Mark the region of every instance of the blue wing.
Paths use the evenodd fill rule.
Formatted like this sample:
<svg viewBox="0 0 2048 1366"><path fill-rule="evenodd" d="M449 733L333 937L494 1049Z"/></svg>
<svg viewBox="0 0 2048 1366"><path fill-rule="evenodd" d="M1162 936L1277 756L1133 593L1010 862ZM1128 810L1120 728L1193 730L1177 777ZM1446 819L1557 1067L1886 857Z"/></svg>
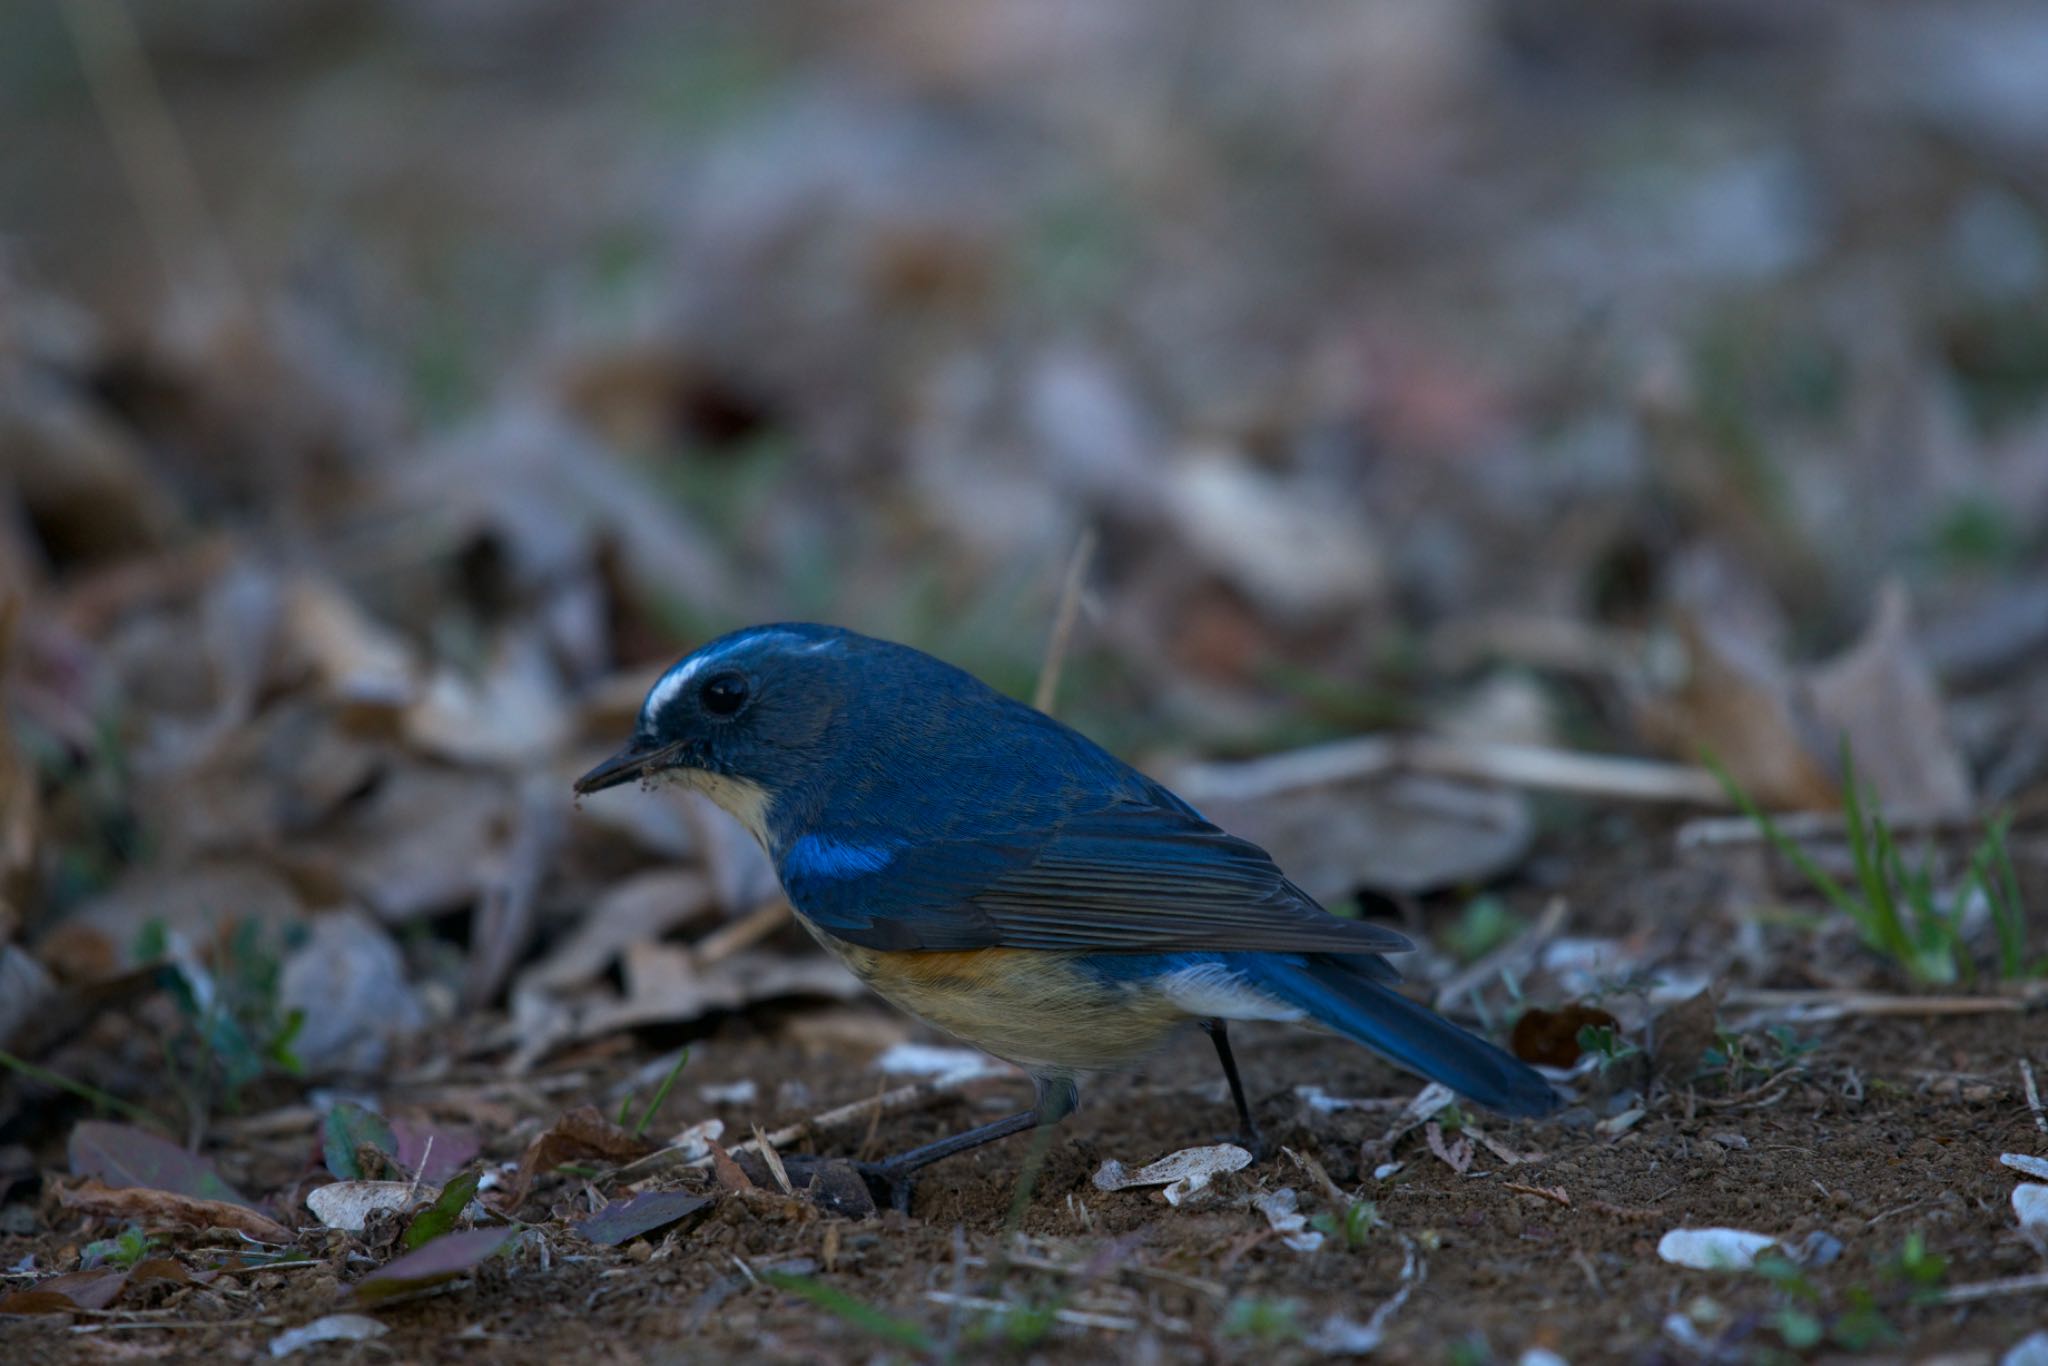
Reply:
<svg viewBox="0 0 2048 1366"><path fill-rule="evenodd" d="M1333 917L1287 880L1264 851L1213 826L1163 790L1167 803L1128 799L1012 834L908 843L879 832L806 833L787 847L778 868L793 905L825 932L864 947L886 951L996 948L1129 952L1210 950L1373 955L1412 947L1394 931ZM1392 969L1376 963L1366 970L1391 979Z"/></svg>

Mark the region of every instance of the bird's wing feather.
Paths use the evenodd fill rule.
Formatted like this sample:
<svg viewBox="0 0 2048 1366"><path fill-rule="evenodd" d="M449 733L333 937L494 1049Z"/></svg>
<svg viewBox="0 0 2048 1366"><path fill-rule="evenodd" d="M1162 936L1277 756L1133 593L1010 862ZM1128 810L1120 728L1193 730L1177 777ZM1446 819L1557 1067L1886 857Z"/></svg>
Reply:
<svg viewBox="0 0 2048 1366"><path fill-rule="evenodd" d="M1209 824L1184 806L1126 801L1010 837L937 840L913 845L826 839L799 840L782 861L783 882L798 910L829 934L879 950L956 950L997 947L1049 950L1152 952L1191 950L1371 954L1408 949L1410 943L1393 931L1331 916L1286 879L1264 851Z"/></svg>

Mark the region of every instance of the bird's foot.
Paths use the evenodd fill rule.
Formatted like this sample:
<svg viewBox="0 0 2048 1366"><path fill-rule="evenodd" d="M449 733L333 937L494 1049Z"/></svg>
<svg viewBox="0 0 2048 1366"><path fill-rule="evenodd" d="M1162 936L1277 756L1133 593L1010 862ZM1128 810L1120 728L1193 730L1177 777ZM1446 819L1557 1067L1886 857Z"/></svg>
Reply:
<svg viewBox="0 0 2048 1366"><path fill-rule="evenodd" d="M889 1161L876 1162L857 1162L852 1165L864 1181L877 1208L886 1208L906 1214L910 1212L916 1179L915 1171Z"/></svg>
<svg viewBox="0 0 2048 1366"><path fill-rule="evenodd" d="M782 1160L793 1190L827 1211L856 1219L865 1218L887 1208L908 1213L914 1188L914 1173L886 1162L865 1162L844 1158L783 1153Z"/></svg>

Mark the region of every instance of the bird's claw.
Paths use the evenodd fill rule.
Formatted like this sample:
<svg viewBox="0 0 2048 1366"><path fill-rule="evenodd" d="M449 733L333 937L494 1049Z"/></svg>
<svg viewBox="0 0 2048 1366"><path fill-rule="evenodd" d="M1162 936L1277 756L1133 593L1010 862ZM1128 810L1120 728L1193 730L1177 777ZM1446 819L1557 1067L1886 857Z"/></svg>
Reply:
<svg viewBox="0 0 2048 1366"><path fill-rule="evenodd" d="M914 1173L888 1162L865 1162L842 1158L783 1153L782 1161L793 1189L823 1209L852 1218L864 1218L887 1208L908 1213L914 1189Z"/></svg>
<svg viewBox="0 0 2048 1366"><path fill-rule="evenodd" d="M865 1182L877 1208L885 1208L908 1214L910 1210L915 1186L915 1173L885 1160L884 1162L855 1162L852 1166Z"/></svg>

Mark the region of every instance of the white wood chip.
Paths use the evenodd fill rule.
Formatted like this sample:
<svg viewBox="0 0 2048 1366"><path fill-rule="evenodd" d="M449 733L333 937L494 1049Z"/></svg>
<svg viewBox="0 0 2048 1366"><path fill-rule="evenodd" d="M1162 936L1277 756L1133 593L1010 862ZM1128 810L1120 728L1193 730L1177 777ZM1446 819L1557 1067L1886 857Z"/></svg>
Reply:
<svg viewBox="0 0 2048 1366"><path fill-rule="evenodd" d="M1729 1228L1679 1229L1668 1231L1659 1242L1658 1255L1666 1262L1701 1270L1745 1270L1750 1268L1758 1255L1778 1244L1778 1239L1758 1233Z"/></svg>
<svg viewBox="0 0 2048 1366"><path fill-rule="evenodd" d="M2037 1236L2048 1235L2048 1185L2033 1183L2024 1183L2014 1189L2012 1201L2016 1216L2023 1229Z"/></svg>
<svg viewBox="0 0 2048 1366"><path fill-rule="evenodd" d="M405 1182L369 1181L340 1181L316 1188L305 1196L308 1207L325 1227L351 1232L363 1232L371 1215L381 1210L403 1210L420 1197L430 1201L436 1193L432 1187L421 1187Z"/></svg>
<svg viewBox="0 0 2048 1366"><path fill-rule="evenodd" d="M380 1337L388 1331L388 1325L367 1315L345 1313L326 1316L280 1334L269 1343L270 1356L282 1358L311 1345L329 1342L360 1342Z"/></svg>
<svg viewBox="0 0 2048 1366"><path fill-rule="evenodd" d="M2004 1153L1998 1158L2001 1164L2032 1176L2048 1180L2048 1158L2026 1154Z"/></svg>

